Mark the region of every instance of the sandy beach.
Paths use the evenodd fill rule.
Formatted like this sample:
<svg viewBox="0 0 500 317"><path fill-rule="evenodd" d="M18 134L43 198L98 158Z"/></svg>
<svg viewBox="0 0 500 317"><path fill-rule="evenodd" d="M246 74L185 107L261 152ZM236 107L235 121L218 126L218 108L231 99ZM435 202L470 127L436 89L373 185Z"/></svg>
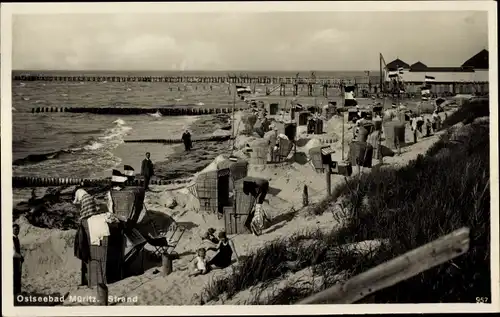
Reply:
<svg viewBox="0 0 500 317"><path fill-rule="evenodd" d="M138 299L125 303L113 303L121 305L199 305L201 293L210 281L233 270L232 266L223 270L216 270L204 276L188 277L190 264L194 257L194 250L204 244L200 237L210 227L220 230L224 229L224 222L217 215L200 212L198 201L189 189L189 183L188 187L151 185L152 191L147 193L145 203L147 212L143 211L138 223L147 226L150 217L154 221L171 218L188 228L174 251L180 256L173 263L173 273L165 277L161 276L161 263L156 260L147 261L145 274L130 277L109 285L109 295ZM302 208L302 193L304 185L308 185L310 205L325 199L326 193L325 174L315 173L310 161L299 163L294 161L263 165L249 165L248 175L269 179L271 188L263 206L273 221L261 236L242 234L231 237L240 256L247 255L271 241L309 230L331 230L341 225L332 214L328 213L318 216L310 216L309 207ZM80 263L73 255L74 230L49 229L34 227L22 215L17 222L21 224L20 239L26 260L23 269L23 284L30 293L67 295L64 305L90 305L93 303L74 299L95 296L95 289L79 287ZM220 154L229 154L231 144L224 143L195 144L194 150L186 154L180 146L166 161L157 163L156 167L160 176L177 177L196 173ZM321 144L322 140L336 140L331 146L340 160L341 153L341 118L335 117L326 122L325 134L302 136L302 141L298 143L297 152L307 156L308 149L315 144ZM403 148L400 155L383 159L388 166L403 165L426 151L438 138L439 133L422 139L413 145L408 124L406 133L408 145ZM228 118L207 117L198 120L190 128L193 134L207 134ZM345 137L346 146L352 137L351 124L346 124ZM343 182L344 176L332 175L332 188ZM239 135L234 144L242 144L250 140L248 136ZM14 202L25 200L29 192L25 191L15 197ZM248 296L243 295L233 298L234 303L244 303ZM60 204L57 209L75 209L68 203ZM242 113L235 113L236 123L241 119Z"/></svg>

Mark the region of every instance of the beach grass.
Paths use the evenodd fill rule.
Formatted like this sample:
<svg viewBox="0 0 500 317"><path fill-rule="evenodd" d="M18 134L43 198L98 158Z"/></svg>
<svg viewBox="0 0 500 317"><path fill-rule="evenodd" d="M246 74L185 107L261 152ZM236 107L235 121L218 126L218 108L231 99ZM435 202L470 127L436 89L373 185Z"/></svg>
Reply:
<svg viewBox="0 0 500 317"><path fill-rule="evenodd" d="M470 249L466 254L374 294L363 301L378 303L405 303L476 302L476 297L491 299L490 278L490 226L489 121L473 122L475 118L489 115L488 101L474 101L467 104L445 120L444 125L448 127L461 122L469 125L458 129L449 129L424 155L420 155L404 167L379 169L348 180L336 188L331 196L313 208L312 214L331 212L342 221L342 227L328 233L310 232L272 242L241 261L232 274L215 280L205 288L206 301L217 300L222 296L229 299L239 292L253 286L269 285L290 273L312 266L314 276L323 278L323 284L314 287L293 283L281 288L264 300L254 300L251 304L290 304L337 283L339 274L343 272L348 278L434 240L464 226L470 228ZM338 246L367 240L377 240L382 241L378 248L368 253ZM342 200L343 207L334 206ZM299 243L308 239L313 243Z"/></svg>

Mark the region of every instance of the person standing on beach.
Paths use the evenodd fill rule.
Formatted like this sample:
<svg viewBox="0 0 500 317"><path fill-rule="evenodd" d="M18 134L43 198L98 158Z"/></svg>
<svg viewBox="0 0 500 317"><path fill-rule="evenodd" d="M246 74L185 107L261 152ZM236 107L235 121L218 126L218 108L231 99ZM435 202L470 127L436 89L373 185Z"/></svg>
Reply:
<svg viewBox="0 0 500 317"><path fill-rule="evenodd" d="M13 263L13 273L14 295L17 295L21 293L21 285L22 269L22 265L24 261L24 257L21 255L21 251L20 242L18 237L20 230L20 226L17 224L13 224L13 242L14 246Z"/></svg>
<svg viewBox="0 0 500 317"><path fill-rule="evenodd" d="M149 183L151 178L154 174L154 169L153 164L150 158L150 152L145 153L146 158L142 161L141 170L141 174L144 178L144 186L145 190L149 190Z"/></svg>
<svg viewBox="0 0 500 317"><path fill-rule="evenodd" d="M183 134L181 138L183 142L185 147L185 151L190 151L192 147L191 135L189 131L187 129Z"/></svg>
<svg viewBox="0 0 500 317"><path fill-rule="evenodd" d="M80 207L80 216L76 234L75 233L74 256L81 260L81 281L80 285L88 285L88 265L90 257L90 248L83 223L86 219L103 212L98 209L95 200L84 188L78 188L75 192L75 199L72 203Z"/></svg>

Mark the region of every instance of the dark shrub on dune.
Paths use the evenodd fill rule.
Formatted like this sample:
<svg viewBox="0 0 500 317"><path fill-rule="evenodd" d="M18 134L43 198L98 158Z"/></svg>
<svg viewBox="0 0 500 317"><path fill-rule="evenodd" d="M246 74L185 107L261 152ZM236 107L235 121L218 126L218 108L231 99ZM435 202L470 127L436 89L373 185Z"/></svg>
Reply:
<svg viewBox="0 0 500 317"><path fill-rule="evenodd" d="M467 101L456 111L450 115L444 120L442 125L442 129L448 128L456 124L461 122L465 124L469 124L475 119L481 117L489 116L490 112L489 107L489 99L485 98L474 98L468 101Z"/></svg>

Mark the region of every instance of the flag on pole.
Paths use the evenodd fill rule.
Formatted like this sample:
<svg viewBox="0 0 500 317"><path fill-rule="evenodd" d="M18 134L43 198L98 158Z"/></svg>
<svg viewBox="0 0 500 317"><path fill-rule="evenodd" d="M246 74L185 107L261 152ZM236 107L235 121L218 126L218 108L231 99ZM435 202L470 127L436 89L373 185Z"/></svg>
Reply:
<svg viewBox="0 0 500 317"><path fill-rule="evenodd" d="M421 92L422 98L423 100L427 100L430 96L431 90L430 92L430 87L428 86L422 86L421 88Z"/></svg>
<svg viewBox="0 0 500 317"><path fill-rule="evenodd" d="M251 88L248 86L244 86L236 85L236 90L237 94L241 94L250 93L252 92Z"/></svg>
<svg viewBox="0 0 500 317"><path fill-rule="evenodd" d="M134 168L132 166L128 165L124 165L124 172L123 174L127 176L133 176L134 174Z"/></svg>
<svg viewBox="0 0 500 317"><path fill-rule="evenodd" d="M380 86L382 91L385 91L385 83L387 76L387 72L386 74L387 68L387 66L384 58L382 54L380 53L379 52L379 57L380 75Z"/></svg>
<svg viewBox="0 0 500 317"><path fill-rule="evenodd" d="M388 73L388 77L391 79L395 79L398 78L398 72L396 71L389 71Z"/></svg>
<svg viewBox="0 0 500 317"><path fill-rule="evenodd" d="M127 176L126 176L119 171L115 169L113 169L112 172L112 176L111 181L114 183L124 183L128 180Z"/></svg>
<svg viewBox="0 0 500 317"><path fill-rule="evenodd" d="M357 102L355 98L354 93L356 87L353 85L349 86L345 86L344 89L344 106L347 107L356 106L357 104Z"/></svg>
<svg viewBox="0 0 500 317"><path fill-rule="evenodd" d="M428 82L433 82L435 81L435 77L431 76L425 75L425 80L426 84Z"/></svg>

